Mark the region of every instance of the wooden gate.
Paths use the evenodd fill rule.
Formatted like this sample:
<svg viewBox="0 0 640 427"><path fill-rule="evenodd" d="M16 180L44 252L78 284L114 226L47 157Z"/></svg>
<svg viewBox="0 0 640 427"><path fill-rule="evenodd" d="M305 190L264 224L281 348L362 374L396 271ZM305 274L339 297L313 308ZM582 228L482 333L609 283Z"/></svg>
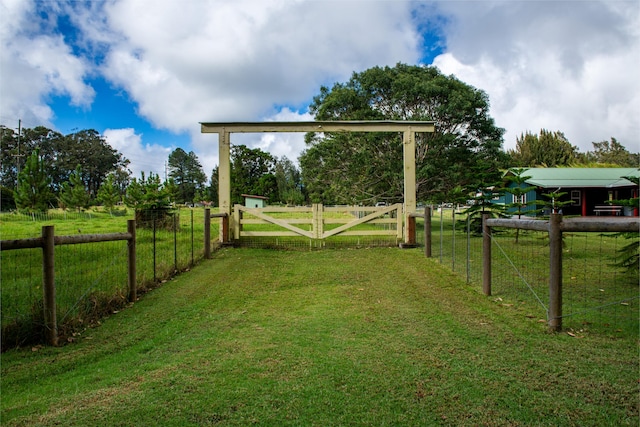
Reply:
<svg viewBox="0 0 640 427"><path fill-rule="evenodd" d="M274 237L297 236L320 240L335 236L394 236L399 241L403 236L403 211L402 204L397 204L381 207L349 206L336 206L326 207L321 204L314 204L309 207L278 207L250 208L240 205L234 205L233 228L233 238L237 240L243 237Z"/></svg>

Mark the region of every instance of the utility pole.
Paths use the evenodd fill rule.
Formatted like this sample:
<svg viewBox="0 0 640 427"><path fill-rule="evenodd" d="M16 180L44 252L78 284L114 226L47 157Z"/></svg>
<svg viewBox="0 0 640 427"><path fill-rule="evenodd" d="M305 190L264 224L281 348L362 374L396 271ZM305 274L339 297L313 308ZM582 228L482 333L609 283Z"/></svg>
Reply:
<svg viewBox="0 0 640 427"><path fill-rule="evenodd" d="M21 119L19 119L18 122L18 126L17 147L17 154L13 156L16 157L17 174L16 177L16 189L18 185L18 180L17 178L20 173L21 169L20 160L21 157L25 156L20 153L21 131Z"/></svg>

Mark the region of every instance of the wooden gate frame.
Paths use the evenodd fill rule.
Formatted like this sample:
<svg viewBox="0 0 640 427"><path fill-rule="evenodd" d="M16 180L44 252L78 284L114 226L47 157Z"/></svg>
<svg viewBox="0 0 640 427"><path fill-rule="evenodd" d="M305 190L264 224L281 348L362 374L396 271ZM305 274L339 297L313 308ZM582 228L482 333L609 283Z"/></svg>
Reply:
<svg viewBox="0 0 640 427"><path fill-rule="evenodd" d="M400 203L380 208L374 207L344 206L336 207L326 207L321 204L314 204L310 207L297 207L289 208L283 207L251 208L240 205L234 205L234 236L236 240L243 236L257 237L264 236L274 237L295 236L302 236L311 239L323 239L340 234L345 235L356 235L360 236L371 235L395 235L398 240L403 237L402 228L403 217L402 212L402 205ZM361 217L349 220L324 220L324 212L353 211L373 211ZM377 221L382 222L395 223L395 230L391 231L370 230L364 231L346 231L361 224ZM242 225L248 223L267 223L276 225L288 231L242 231ZM273 217L264 212L296 212L311 213L312 217L307 219L286 220ZM342 225L325 231L325 223L338 223ZM293 224L311 224L311 230L305 230ZM395 219L378 219L394 212L396 213ZM248 220L243 217L243 211L257 218Z"/></svg>
<svg viewBox="0 0 640 427"><path fill-rule="evenodd" d="M219 149L219 189L218 187L220 212L225 213L231 218L232 211L231 198L230 165L230 133L296 132L403 132L404 210L404 223L408 223L408 216L415 211L416 203L415 132L435 132L435 125L434 121L313 121L311 122L201 122L201 133L217 133ZM404 235L405 244L409 242L410 237L405 230Z"/></svg>

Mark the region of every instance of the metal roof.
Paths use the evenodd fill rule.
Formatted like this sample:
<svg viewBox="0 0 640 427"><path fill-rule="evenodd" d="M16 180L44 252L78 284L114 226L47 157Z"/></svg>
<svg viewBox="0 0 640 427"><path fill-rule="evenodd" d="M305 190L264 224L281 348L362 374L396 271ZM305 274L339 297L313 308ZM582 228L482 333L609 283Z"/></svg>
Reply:
<svg viewBox="0 0 640 427"><path fill-rule="evenodd" d="M623 178L625 176L629 176L640 177L640 168L528 168L522 174L523 177L530 176L526 181L527 184L545 188L614 188L636 186L633 182Z"/></svg>

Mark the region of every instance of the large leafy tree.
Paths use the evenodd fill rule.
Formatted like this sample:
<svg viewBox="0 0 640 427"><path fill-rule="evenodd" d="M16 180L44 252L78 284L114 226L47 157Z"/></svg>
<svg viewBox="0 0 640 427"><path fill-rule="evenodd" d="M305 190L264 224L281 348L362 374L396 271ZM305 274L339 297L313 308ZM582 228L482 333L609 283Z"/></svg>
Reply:
<svg viewBox="0 0 640 427"><path fill-rule="evenodd" d="M284 155L281 159L277 159L275 167L275 176L278 194L281 202L292 205L299 205L305 202L305 198L303 192L301 173L294 163Z"/></svg>
<svg viewBox="0 0 640 427"><path fill-rule="evenodd" d="M42 126L32 128L23 128L19 139L17 133L7 128L2 128L2 135L0 139L2 143L0 175L0 182L10 188L15 188L17 180L17 174L30 154L38 149L39 157L44 161L45 169L51 180L53 190L57 193L61 190L62 186L74 172L77 165L81 166L83 179L91 196L95 197L100 186L108 174L115 171L121 171L123 175L128 175L127 166L129 162L117 150L113 149L97 131L90 129L64 135Z"/></svg>
<svg viewBox="0 0 640 427"><path fill-rule="evenodd" d="M45 162L39 155L38 151L34 151L27 159L25 164L18 175L18 181L17 188L14 194L16 204L19 209L26 212L42 212L46 213L53 198L53 194L51 190L51 180L45 168Z"/></svg>
<svg viewBox="0 0 640 427"><path fill-rule="evenodd" d="M244 145L235 145L231 147L231 195L232 203L242 203L243 199L241 194L248 194L263 195L270 198L270 201L277 200L277 187L275 178L267 177L274 174L275 164L275 160L273 156L257 148L252 149Z"/></svg>
<svg viewBox="0 0 640 427"><path fill-rule="evenodd" d="M177 148L169 155L168 163L170 170L169 176L174 180L177 190L176 201L180 203L193 202L196 195L204 186L206 182L206 176L196 154L192 151L187 153L181 148Z"/></svg>
<svg viewBox="0 0 640 427"><path fill-rule="evenodd" d="M17 182L17 176L24 166L27 159L33 152L37 151L39 158L43 161L46 172L51 177L53 187L56 188L56 183L53 176L53 166L57 158L57 154L64 138L62 134L41 126L34 128L22 128L20 134L12 129L2 126L0 130L1 139L0 162L0 182L5 186L9 188L16 188ZM75 164L71 169L75 168ZM66 181L66 179L59 183Z"/></svg>
<svg viewBox="0 0 640 427"><path fill-rule="evenodd" d="M458 187L473 192L498 178L506 159L501 147L504 130L497 127L489 114L489 103L487 94L451 76L444 75L435 67L398 64L394 67L375 67L360 73L354 73L348 82L335 84L332 88L322 87L310 106L310 110L317 120L398 120L435 121L436 133L416 135L417 188L419 201L443 199ZM307 135L307 148L300 158L303 180L312 200L327 203L368 203L376 201L399 202L403 196L403 163L401 135L391 133L341 134Z"/></svg>
<svg viewBox="0 0 640 427"><path fill-rule="evenodd" d="M62 148L58 150L56 162L54 162L55 168L54 180L64 182L73 171L77 164L81 166L83 181L87 184L87 189L93 198L97 195L98 190L108 174L116 169L125 167L128 163L119 152L108 145L105 139L96 130L90 129L81 131L65 136Z"/></svg>
<svg viewBox="0 0 640 427"><path fill-rule="evenodd" d="M571 164L575 161L578 149L569 142L561 131L552 132L541 128L540 135L527 132L516 139L516 146L514 150L509 150L508 154L511 158L511 165L521 167L532 167L541 166L550 167L567 166Z"/></svg>

